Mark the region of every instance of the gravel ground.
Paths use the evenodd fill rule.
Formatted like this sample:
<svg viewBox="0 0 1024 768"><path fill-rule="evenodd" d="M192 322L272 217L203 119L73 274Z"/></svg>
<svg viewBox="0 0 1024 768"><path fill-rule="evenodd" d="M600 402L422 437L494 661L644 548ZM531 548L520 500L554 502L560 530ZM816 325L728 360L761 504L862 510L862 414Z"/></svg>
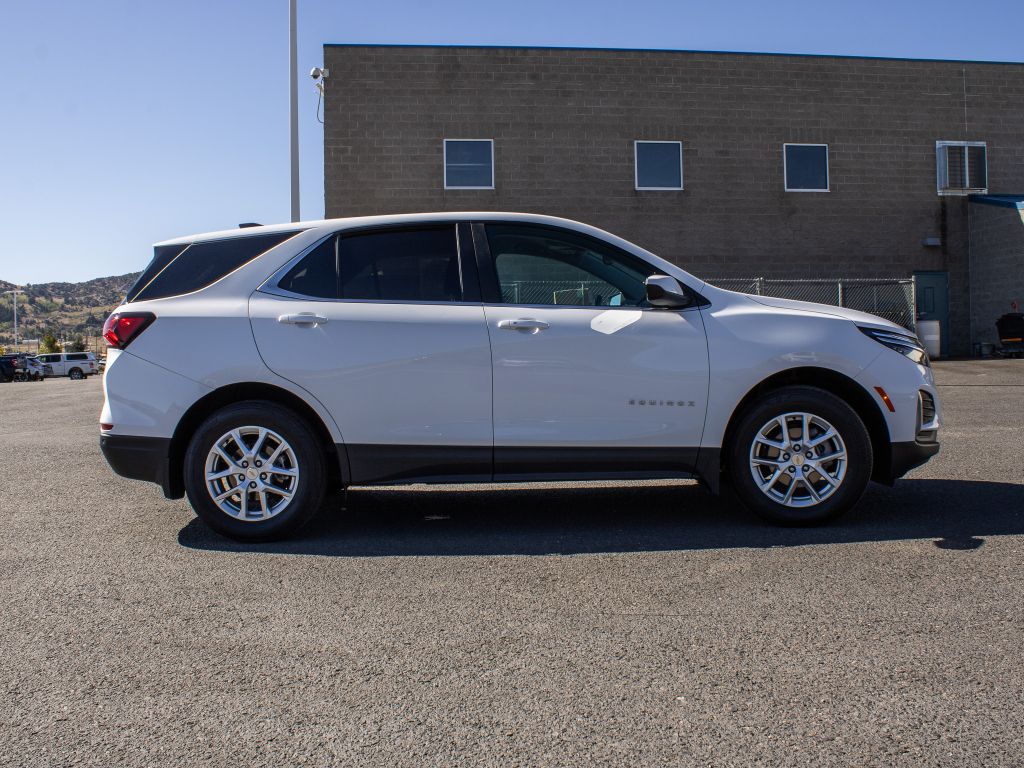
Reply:
<svg viewBox="0 0 1024 768"><path fill-rule="evenodd" d="M98 451L99 380L1 385L0 482L0 765L392 765L413 766L738 765L1019 765L1024 763L1024 596L1024 360L936 364L946 416L942 454L891 489L873 485L857 509L839 524L812 530L771 528L687 482L357 489L333 500L301 538L283 544L242 546L217 538L194 519L185 501L164 501L158 488L114 477Z"/></svg>

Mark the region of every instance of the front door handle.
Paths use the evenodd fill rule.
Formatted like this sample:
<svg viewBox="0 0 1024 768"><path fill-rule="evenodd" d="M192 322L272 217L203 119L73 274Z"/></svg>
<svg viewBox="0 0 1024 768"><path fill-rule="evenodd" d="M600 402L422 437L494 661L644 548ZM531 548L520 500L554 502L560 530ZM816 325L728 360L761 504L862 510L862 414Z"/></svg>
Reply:
<svg viewBox="0 0 1024 768"><path fill-rule="evenodd" d="M297 314L283 314L278 317L278 322L285 324L290 324L304 326L314 326L326 324L328 322L328 318L324 316L312 313L299 313Z"/></svg>
<svg viewBox="0 0 1024 768"><path fill-rule="evenodd" d="M536 332L549 328L549 324L543 321L534 319L505 319L498 322L497 327L500 329Z"/></svg>

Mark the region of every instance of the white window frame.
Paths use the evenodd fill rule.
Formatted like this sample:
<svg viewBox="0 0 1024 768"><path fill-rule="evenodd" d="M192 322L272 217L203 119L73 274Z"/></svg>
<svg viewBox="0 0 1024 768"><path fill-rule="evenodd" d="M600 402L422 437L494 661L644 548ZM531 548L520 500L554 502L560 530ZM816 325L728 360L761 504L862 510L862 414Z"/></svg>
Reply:
<svg viewBox="0 0 1024 768"><path fill-rule="evenodd" d="M802 143L791 142L783 144L783 162L784 184L784 191L789 192L820 193L825 193L830 192L831 181L830 166L830 157L829 145L826 143ZM787 148L793 146L825 147L826 151L825 157L826 163L826 187L822 189L816 188L790 188L788 181L788 176L786 166L786 154Z"/></svg>
<svg viewBox="0 0 1024 768"><path fill-rule="evenodd" d="M685 182L684 175L683 150L683 141L661 140L634 140L634 182L635 190L640 191L679 191L684 189ZM679 186L665 187L660 187L640 186L639 179L638 146L641 144L676 144L679 148L679 162L680 182Z"/></svg>
<svg viewBox="0 0 1024 768"><path fill-rule="evenodd" d="M953 141L941 140L936 142L936 187L938 196L965 196L971 194L988 194L988 166L987 143L976 141ZM964 155L964 170L965 178L968 183L971 181L970 166L968 147L983 147L985 151L985 172L986 186L982 188L967 187L961 188L943 187L943 181L948 182L948 161L945 155L945 149L951 146L965 148Z"/></svg>
<svg viewBox="0 0 1024 768"><path fill-rule="evenodd" d="M495 166L494 143L494 139L470 138L445 138L443 141L443 181L445 190L491 190L495 189ZM447 175L448 166L447 161L447 146L449 142L488 142L490 145L490 156L491 184L488 186L473 186L449 185Z"/></svg>

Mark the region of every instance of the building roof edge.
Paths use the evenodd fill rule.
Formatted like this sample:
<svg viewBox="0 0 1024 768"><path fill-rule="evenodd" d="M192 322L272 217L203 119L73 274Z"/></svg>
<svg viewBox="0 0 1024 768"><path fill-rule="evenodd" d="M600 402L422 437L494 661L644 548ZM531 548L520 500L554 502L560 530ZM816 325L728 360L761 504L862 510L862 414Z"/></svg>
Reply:
<svg viewBox="0 0 1024 768"><path fill-rule="evenodd" d="M538 50L614 52L662 53L749 56L777 56L781 57L892 61L934 63L967 64L988 64L1024 66L1024 61L928 58L842 54L780 52L762 51L737 51L713 50L657 48L606 47L594 46L553 46L502 44L436 44L414 43L407 44L393 43L340 43L324 42L324 48L429 48L479 50Z"/></svg>

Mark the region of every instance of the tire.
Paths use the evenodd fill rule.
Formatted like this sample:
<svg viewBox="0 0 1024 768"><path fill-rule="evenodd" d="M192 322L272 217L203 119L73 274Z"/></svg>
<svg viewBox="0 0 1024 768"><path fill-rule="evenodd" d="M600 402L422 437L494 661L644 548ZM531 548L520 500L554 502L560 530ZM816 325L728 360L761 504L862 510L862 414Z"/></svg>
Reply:
<svg viewBox="0 0 1024 768"><path fill-rule="evenodd" d="M82 372L79 368L74 368L69 371L68 375L71 380L81 380L85 378Z"/></svg>
<svg viewBox="0 0 1024 768"><path fill-rule="evenodd" d="M771 522L786 525L812 525L832 520L852 508L861 497L872 474L873 452L867 429L858 415L844 400L824 390L809 386L792 386L775 391L749 406L742 414L728 449L729 473L734 490L742 503L752 511ZM782 418L789 433L788 444L783 436ZM807 440L806 433L810 433L811 445L803 445Z"/></svg>
<svg viewBox="0 0 1024 768"><path fill-rule="evenodd" d="M252 400L227 406L207 418L191 438L184 460L184 485L189 502L198 515L210 528L229 538L241 541L270 541L284 538L294 533L317 512L324 498L327 481L325 457L315 434L304 418L284 406L267 401ZM257 467L256 462L274 458L274 467L294 473L289 475L259 471L269 466ZM224 476L229 470L238 470L229 476L207 480L207 473ZM256 489L235 493L230 491L246 485ZM241 437L246 452L238 447L237 437ZM218 503L213 496L215 489L222 498ZM220 453L214 450L215 443L221 447Z"/></svg>

